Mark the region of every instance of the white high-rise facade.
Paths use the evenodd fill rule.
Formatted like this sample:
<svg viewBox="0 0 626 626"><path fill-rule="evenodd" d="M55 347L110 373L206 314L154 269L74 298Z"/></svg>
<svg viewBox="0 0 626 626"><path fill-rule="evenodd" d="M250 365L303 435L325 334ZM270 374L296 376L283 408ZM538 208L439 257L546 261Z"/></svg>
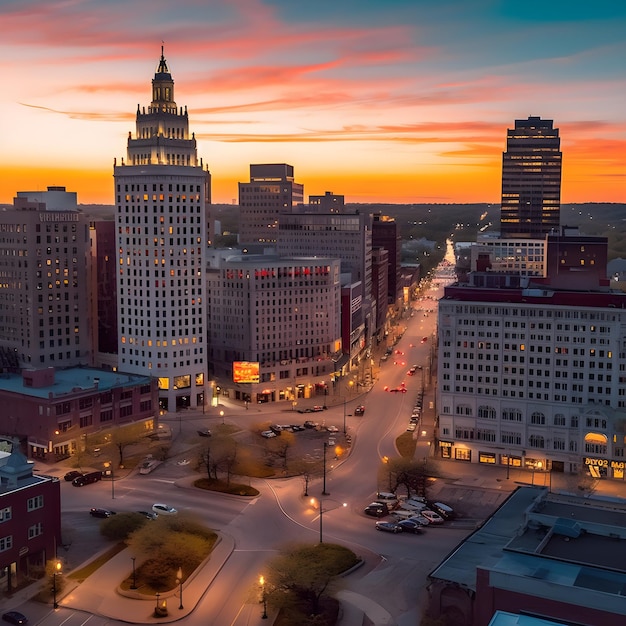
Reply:
<svg viewBox="0 0 626 626"><path fill-rule="evenodd" d="M189 132L187 110L177 108L174 98L174 83L162 52L152 84L152 101L148 109L137 110L135 138L129 133L126 162L114 166L118 254L118 368L123 372L150 375L159 379L159 400L162 408L173 411L178 407L201 406L206 396L207 376L205 268L206 264L206 218L210 192L210 175L197 157L196 140Z"/></svg>

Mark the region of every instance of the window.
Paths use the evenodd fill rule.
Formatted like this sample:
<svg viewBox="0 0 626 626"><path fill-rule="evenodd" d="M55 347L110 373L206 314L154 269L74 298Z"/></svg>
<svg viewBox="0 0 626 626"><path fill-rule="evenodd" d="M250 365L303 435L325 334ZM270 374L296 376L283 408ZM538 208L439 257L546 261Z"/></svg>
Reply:
<svg viewBox="0 0 626 626"><path fill-rule="evenodd" d="M13 539L11 535L3 537L0 538L0 552L10 550L12 547L12 539Z"/></svg>
<svg viewBox="0 0 626 626"><path fill-rule="evenodd" d="M44 500L43 495L39 495L28 499L27 504L27 510L32 511L41 508L43 508L44 504Z"/></svg>
<svg viewBox="0 0 626 626"><path fill-rule="evenodd" d="M32 539L43 534L43 530L42 523L40 522L28 528L28 539Z"/></svg>
<svg viewBox="0 0 626 626"><path fill-rule="evenodd" d="M0 523L10 520L12 517L12 508L10 507L5 507L7 508L0 509Z"/></svg>
<svg viewBox="0 0 626 626"><path fill-rule="evenodd" d="M545 425L545 416L543 413L539 412L533 412L531 415L531 424L536 425Z"/></svg>

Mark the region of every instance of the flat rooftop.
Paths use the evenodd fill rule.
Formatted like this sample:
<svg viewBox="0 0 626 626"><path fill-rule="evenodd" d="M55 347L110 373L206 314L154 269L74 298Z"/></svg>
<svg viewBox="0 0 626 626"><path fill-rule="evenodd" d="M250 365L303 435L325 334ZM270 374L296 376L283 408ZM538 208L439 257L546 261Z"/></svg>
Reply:
<svg viewBox="0 0 626 626"><path fill-rule="evenodd" d="M81 391L95 390L96 384L99 392L111 390L116 387L134 386L143 382L148 385L151 377L134 375L82 367L55 370L54 383L48 386L36 387L25 387L22 374L10 374L6 373L0 374L0 391L16 393L36 398L44 398L57 397Z"/></svg>

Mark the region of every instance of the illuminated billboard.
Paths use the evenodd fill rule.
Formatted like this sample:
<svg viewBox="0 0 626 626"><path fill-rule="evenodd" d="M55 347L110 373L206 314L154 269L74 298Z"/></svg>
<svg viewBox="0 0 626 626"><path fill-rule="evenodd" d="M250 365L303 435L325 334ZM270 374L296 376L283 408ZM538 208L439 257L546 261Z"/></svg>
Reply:
<svg viewBox="0 0 626 626"><path fill-rule="evenodd" d="M233 383L259 383L260 379L259 368L259 362L235 361L237 362L233 362Z"/></svg>

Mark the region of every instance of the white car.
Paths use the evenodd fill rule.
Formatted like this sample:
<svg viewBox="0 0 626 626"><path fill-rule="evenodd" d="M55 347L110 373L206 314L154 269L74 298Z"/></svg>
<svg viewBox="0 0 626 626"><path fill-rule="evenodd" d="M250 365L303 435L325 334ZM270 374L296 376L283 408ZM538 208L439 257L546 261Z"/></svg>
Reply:
<svg viewBox="0 0 626 626"><path fill-rule="evenodd" d="M432 511L427 509L420 511L420 515L427 519L430 523L435 524L441 524L445 521L440 515Z"/></svg>
<svg viewBox="0 0 626 626"><path fill-rule="evenodd" d="M152 511L158 515L175 515L179 512L176 509L168 505L160 503L157 503L152 506Z"/></svg>
<svg viewBox="0 0 626 626"><path fill-rule="evenodd" d="M336 433L339 432L339 428L337 426L331 425L326 428L328 432Z"/></svg>
<svg viewBox="0 0 626 626"><path fill-rule="evenodd" d="M271 430L261 431L261 436L265 438L272 438L277 436L276 433Z"/></svg>
<svg viewBox="0 0 626 626"><path fill-rule="evenodd" d="M411 422L410 421L406 429L407 432L414 432L416 429L416 424Z"/></svg>

